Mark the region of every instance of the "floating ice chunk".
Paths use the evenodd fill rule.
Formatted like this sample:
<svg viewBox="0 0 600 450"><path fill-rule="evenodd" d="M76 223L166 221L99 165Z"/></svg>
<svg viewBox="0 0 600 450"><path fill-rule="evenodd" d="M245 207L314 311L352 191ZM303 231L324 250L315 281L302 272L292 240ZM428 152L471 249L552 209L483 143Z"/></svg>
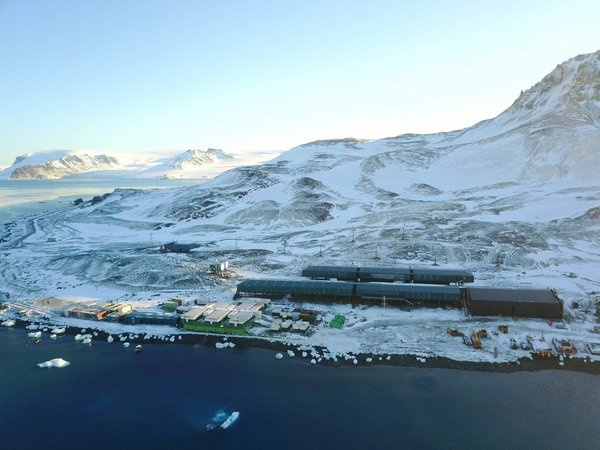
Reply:
<svg viewBox="0 0 600 450"><path fill-rule="evenodd" d="M283 354L281 353L277 353L275 356L276 359L281 360L283 358Z"/></svg>
<svg viewBox="0 0 600 450"><path fill-rule="evenodd" d="M68 366L71 363L61 358L55 358L48 361L42 363L36 364L41 368L50 368L54 367L61 368Z"/></svg>
<svg viewBox="0 0 600 450"><path fill-rule="evenodd" d="M369 363L370 363L374 360L370 357L368 357L367 359L366 357L366 362Z"/></svg>
<svg viewBox="0 0 600 450"><path fill-rule="evenodd" d="M236 345L235 343L231 342L229 342L229 346L230 348L234 348Z"/></svg>
<svg viewBox="0 0 600 450"><path fill-rule="evenodd" d="M216 341L215 346L218 349L222 349L226 347L227 345L225 343L217 342Z"/></svg>
<svg viewBox="0 0 600 450"><path fill-rule="evenodd" d="M126 349L127 348L130 346L130 343L128 342L124 342L123 345Z"/></svg>
<svg viewBox="0 0 600 450"><path fill-rule="evenodd" d="M288 353L289 357L295 357L295 353L291 350L287 350L287 355Z"/></svg>
<svg viewBox="0 0 600 450"><path fill-rule="evenodd" d="M175 340L175 336L171 336L169 340L170 342L174 342Z"/></svg>
<svg viewBox="0 0 600 450"><path fill-rule="evenodd" d="M13 320L7 320L0 323L1 326L10 327L14 326L16 322Z"/></svg>
<svg viewBox="0 0 600 450"><path fill-rule="evenodd" d="M54 333L50 335L50 338L54 340L57 339L57 334L54 334Z"/></svg>
<svg viewBox="0 0 600 450"><path fill-rule="evenodd" d="M83 335L79 334L76 334L74 338L76 342L77 341L83 341L81 340L85 339Z"/></svg>
<svg viewBox="0 0 600 450"><path fill-rule="evenodd" d="M107 342L111 343L115 340L114 339L112 335L108 335L107 340Z"/></svg>
<svg viewBox="0 0 600 450"><path fill-rule="evenodd" d="M358 360L356 358L352 360L353 364L356 364L354 365L358 364Z"/></svg>
<svg viewBox="0 0 600 450"><path fill-rule="evenodd" d="M65 333L66 329L66 327L60 327L62 328L56 327L58 328L53 328L52 331L53 334L61 334Z"/></svg>
<svg viewBox="0 0 600 450"><path fill-rule="evenodd" d="M316 359L312 358L310 362L312 363L310 364L314 364L313 365L317 363Z"/></svg>
<svg viewBox="0 0 600 450"><path fill-rule="evenodd" d="M40 331L36 331L38 332L32 332L28 333L28 337L32 338L37 339L41 338L42 332Z"/></svg>
<svg viewBox="0 0 600 450"><path fill-rule="evenodd" d="M304 351L302 353L302 357L306 358L308 354L306 353L308 352Z"/></svg>
<svg viewBox="0 0 600 450"><path fill-rule="evenodd" d="M81 342L84 344L91 344L91 338L84 338Z"/></svg>
<svg viewBox="0 0 600 450"><path fill-rule="evenodd" d="M230 427L239 417L239 412L235 411L220 425L220 428L224 430Z"/></svg>

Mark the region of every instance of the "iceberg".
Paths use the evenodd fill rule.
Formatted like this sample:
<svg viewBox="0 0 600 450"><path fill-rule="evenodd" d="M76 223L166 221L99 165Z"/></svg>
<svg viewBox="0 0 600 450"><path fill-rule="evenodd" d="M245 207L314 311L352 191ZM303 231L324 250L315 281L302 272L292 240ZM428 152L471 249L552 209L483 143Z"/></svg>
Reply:
<svg viewBox="0 0 600 450"><path fill-rule="evenodd" d="M41 368L50 368L54 367L61 368L68 366L71 363L61 358L55 358L48 361L42 363L36 364Z"/></svg>
<svg viewBox="0 0 600 450"><path fill-rule="evenodd" d="M229 414L222 410L218 410L214 416L211 423L206 426L206 431L221 431L225 430L231 426L238 418L240 413L236 411Z"/></svg>
<svg viewBox="0 0 600 450"><path fill-rule="evenodd" d="M224 430L230 427L237 420L239 416L239 412L235 411L236 412L232 412L232 413L220 426L221 429Z"/></svg>

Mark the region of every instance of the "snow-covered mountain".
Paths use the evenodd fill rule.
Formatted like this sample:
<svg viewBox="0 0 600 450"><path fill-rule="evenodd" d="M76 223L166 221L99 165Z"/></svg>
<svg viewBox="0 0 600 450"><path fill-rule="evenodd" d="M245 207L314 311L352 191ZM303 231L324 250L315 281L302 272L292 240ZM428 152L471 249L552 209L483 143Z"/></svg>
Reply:
<svg viewBox="0 0 600 450"><path fill-rule="evenodd" d="M28 154L17 157L13 164L0 172L0 178L23 179L57 179L76 174L96 170L104 170L118 168L120 164L116 158L103 154L93 155L83 152L63 150L61 151L44 152L32 154Z"/></svg>
<svg viewBox="0 0 600 450"><path fill-rule="evenodd" d="M200 150L189 150L169 160L166 166L171 168L182 169L186 168L186 167L201 166L208 164L214 163L219 160L229 160L233 159L233 156L227 154L221 150L210 148L206 151Z"/></svg>
<svg viewBox="0 0 600 450"><path fill-rule="evenodd" d="M118 190L94 201L64 209L29 225L24 223L5 231L4 245L27 245L27 251L11 250L10 263L0 261L0 275L14 292L51 292L59 287L33 281L22 274L48 272L57 273L83 283L92 282L126 290L188 287L196 291L215 282L199 274L197 266L226 257L241 272L286 276L300 273L301 268L318 258L322 262L365 265L413 265L437 263L464 267L475 272L477 281L487 284L554 286L565 299L585 298L600 286L596 268L600 266L600 180L596 173L600 164L600 52L570 59L524 93L503 114L463 130L425 135L411 134L371 141L352 139L317 141L296 147L267 162L251 166L236 167L196 186L158 191ZM177 240L197 243L199 247L189 255L171 259L152 250L157 244ZM51 248L45 244L49 235L58 241ZM573 272L578 276L566 278L562 275Z"/></svg>
<svg viewBox="0 0 600 450"><path fill-rule="evenodd" d="M121 177L134 178L179 178L205 180L233 167L250 164L272 158L275 153L253 153L246 155L237 155L226 153L221 150L210 148L206 150L196 149L177 154L168 152L158 153L106 155L74 150L64 150L34 153L17 157L12 166L0 171L0 179L59 179L65 177L82 176L100 178L117 178Z"/></svg>
<svg viewBox="0 0 600 450"><path fill-rule="evenodd" d="M140 177L147 177L201 179L207 179L225 170L240 164L239 159L219 149L210 148L206 150L195 149L186 151L173 157L163 158L161 162L147 169L140 173Z"/></svg>

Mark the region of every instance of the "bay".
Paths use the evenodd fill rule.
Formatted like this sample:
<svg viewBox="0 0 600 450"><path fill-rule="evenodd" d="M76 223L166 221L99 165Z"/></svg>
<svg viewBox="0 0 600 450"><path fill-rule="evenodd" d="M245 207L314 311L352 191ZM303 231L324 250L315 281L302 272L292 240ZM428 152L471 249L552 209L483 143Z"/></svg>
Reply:
<svg viewBox="0 0 600 450"><path fill-rule="evenodd" d="M315 366L300 357L276 360L273 350L250 348L217 349L211 346L180 344L145 344L141 355L117 342L94 341L91 346L76 343L71 336L62 336L52 342L45 333L40 344L33 344L24 330L0 328L0 447L7 449L40 448L116 449L183 448L331 449L398 448L498 448L595 449L600 439L600 377L589 374L559 370L506 373L377 365L359 366ZM221 433L208 433L204 429L218 410L240 411L240 418L231 429ZM71 365L61 369L40 369L35 364L58 357L71 361Z"/></svg>

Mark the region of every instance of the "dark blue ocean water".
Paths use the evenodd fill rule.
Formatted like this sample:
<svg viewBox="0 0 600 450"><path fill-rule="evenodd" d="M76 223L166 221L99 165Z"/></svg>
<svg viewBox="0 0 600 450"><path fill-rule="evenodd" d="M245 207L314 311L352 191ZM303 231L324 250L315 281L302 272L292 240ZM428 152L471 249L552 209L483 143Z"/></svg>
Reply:
<svg viewBox="0 0 600 450"><path fill-rule="evenodd" d="M554 369L534 372L500 373L391 366L312 366L308 361L297 358L274 359L274 350L239 348L220 350L207 346L175 344L146 344L140 355L118 343L94 342L91 347L75 343L72 336L63 336L52 342L46 335L40 344L31 343L24 330L2 328L0 332L0 449L58 448L97 449L247 448L255 449L390 449L471 448L500 449L597 449L600 438L600 376ZM218 409L241 412L239 421L225 433L209 433L203 430ZM35 364L57 357L66 358L72 365L62 369L39 369Z"/></svg>

